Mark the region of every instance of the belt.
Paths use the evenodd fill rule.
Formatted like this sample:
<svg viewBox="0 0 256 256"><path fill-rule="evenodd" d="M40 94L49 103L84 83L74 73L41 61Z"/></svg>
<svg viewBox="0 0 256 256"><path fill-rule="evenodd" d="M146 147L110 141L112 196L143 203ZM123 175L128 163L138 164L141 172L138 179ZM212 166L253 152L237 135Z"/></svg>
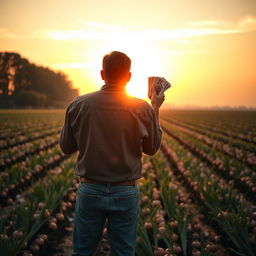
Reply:
<svg viewBox="0 0 256 256"><path fill-rule="evenodd" d="M105 184L105 185L109 184L114 185L134 185L136 184L136 180L125 181L121 182L110 182L110 183L99 181L94 180L83 177L80 177L80 181L83 183L101 184Z"/></svg>

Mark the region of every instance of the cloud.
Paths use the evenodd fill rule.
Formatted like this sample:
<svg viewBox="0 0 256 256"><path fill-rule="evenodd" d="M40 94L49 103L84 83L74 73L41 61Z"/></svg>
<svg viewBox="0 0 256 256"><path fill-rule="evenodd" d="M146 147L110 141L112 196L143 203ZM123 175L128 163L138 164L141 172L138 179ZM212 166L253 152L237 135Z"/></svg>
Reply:
<svg viewBox="0 0 256 256"><path fill-rule="evenodd" d="M201 21L187 22L186 24L190 26L215 26L220 25L221 22L220 21L212 20L205 20Z"/></svg>
<svg viewBox="0 0 256 256"><path fill-rule="evenodd" d="M252 16L245 16L236 23L232 23L227 21L215 20L202 20L185 23L184 26L174 29L164 30L156 29L132 30L119 26L110 25L87 21L82 23L86 27L75 30L57 30L35 31L31 34L17 35L6 28L0 28L0 39L40 39L63 40L107 40L120 39L149 40L164 40L173 39L179 42L184 42L192 38L210 35L232 34L256 31L256 17Z"/></svg>
<svg viewBox="0 0 256 256"><path fill-rule="evenodd" d="M224 34L241 33L253 31L256 31L256 17L250 16L246 16L241 19L236 24L232 24L231 22L215 20L208 20L192 22L187 23L188 27L186 28L194 30L195 28L201 31L206 31L205 35L210 34Z"/></svg>
<svg viewBox="0 0 256 256"><path fill-rule="evenodd" d="M256 17L250 16L246 16L248 17L245 17L240 21L238 27L239 25L239 28L243 30L244 29L250 31L254 31L256 28Z"/></svg>
<svg viewBox="0 0 256 256"><path fill-rule="evenodd" d="M115 26L104 24L100 24L93 22L83 22L88 27L84 29L74 30L52 30L46 31L46 35L51 39L56 40L102 40L106 40L115 38L129 38L149 40L182 39L190 38L194 37L212 35L229 34L249 32L252 31L256 31L256 17L250 16L246 16L238 22L234 24L225 21L211 20L205 20L193 22L186 23L186 26L174 29L168 30L151 29L143 30L127 30L120 26Z"/></svg>
<svg viewBox="0 0 256 256"><path fill-rule="evenodd" d="M0 38L3 39L17 39L20 37L11 32L6 28L0 28Z"/></svg>
<svg viewBox="0 0 256 256"><path fill-rule="evenodd" d="M66 69L64 68L71 69L76 69L83 68L81 69L87 68L91 68L92 64L85 62L76 62L74 63L58 63L51 65L53 68L60 69Z"/></svg>
<svg viewBox="0 0 256 256"><path fill-rule="evenodd" d="M0 39L16 39L14 40L21 39L46 39L45 32L39 31L34 31L30 33L25 34L25 33L21 35L18 35L12 32L7 28L1 28L0 26Z"/></svg>
<svg viewBox="0 0 256 256"><path fill-rule="evenodd" d="M123 29L122 26L111 25L98 23L94 22L86 22L82 23L89 27L96 29L110 30L113 31L119 31Z"/></svg>

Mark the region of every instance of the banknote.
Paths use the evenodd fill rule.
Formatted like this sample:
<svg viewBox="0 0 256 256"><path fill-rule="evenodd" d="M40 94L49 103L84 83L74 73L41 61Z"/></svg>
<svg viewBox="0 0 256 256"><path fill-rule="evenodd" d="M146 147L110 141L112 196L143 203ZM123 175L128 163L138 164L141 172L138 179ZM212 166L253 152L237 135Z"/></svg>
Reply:
<svg viewBox="0 0 256 256"><path fill-rule="evenodd" d="M167 89L171 87L171 83L170 83L163 77L155 77L151 76L153 77L148 77L148 97L151 99L153 92L154 89L157 95L159 95L164 94L164 93Z"/></svg>

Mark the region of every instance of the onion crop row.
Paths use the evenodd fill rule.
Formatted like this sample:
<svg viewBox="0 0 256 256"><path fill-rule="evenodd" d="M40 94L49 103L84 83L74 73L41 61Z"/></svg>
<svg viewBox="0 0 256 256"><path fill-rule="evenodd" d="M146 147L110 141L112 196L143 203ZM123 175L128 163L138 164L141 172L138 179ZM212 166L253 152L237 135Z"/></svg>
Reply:
<svg viewBox="0 0 256 256"><path fill-rule="evenodd" d="M56 128L51 128L49 129L43 131L45 132L35 132L28 135L24 135L18 136L15 138L7 139L3 141L0 141L0 150L10 149L12 147L16 147L14 146L20 145L25 143L30 142L34 140L42 138L56 134L60 133L60 129Z"/></svg>
<svg viewBox="0 0 256 256"><path fill-rule="evenodd" d="M138 223L138 238L136 255L184 255L191 255L195 256L202 255L212 255L215 250L228 252L218 244L219 238L212 230L203 226L196 216L192 216L189 208L190 200L186 198L185 194L181 192L180 188L176 185L177 183L173 178L174 176L171 170L167 167L166 160L162 158L160 152L152 159L153 166L147 156L143 168L143 177L140 181L139 186L141 197L141 208Z"/></svg>
<svg viewBox="0 0 256 256"><path fill-rule="evenodd" d="M156 255L161 256L166 255L180 255L182 251L180 244L178 243L179 237L172 226L177 224L173 222L167 222L165 218L166 212L163 208L162 204L160 200L160 191L157 189L155 179L154 181L155 176L154 171L150 162L143 165L143 178L139 180L139 185L141 201L138 223L137 229L138 231L138 237L137 242L136 255L142 255L149 256Z"/></svg>
<svg viewBox="0 0 256 256"><path fill-rule="evenodd" d="M220 237L208 226L203 223L204 216L198 212L198 207L193 202L193 197L187 193L183 186L185 185L175 179L175 175L173 171L169 166L167 160L160 151L157 155L152 158L152 162L156 171L156 181L160 181L161 192L160 194L169 219L173 219L177 222L178 232L181 238L184 254L191 255L200 255L204 250L213 253L220 255L228 255L228 252L220 245L219 240ZM186 212L188 224L185 225L183 216Z"/></svg>
<svg viewBox="0 0 256 256"><path fill-rule="evenodd" d="M219 129L221 131L227 132L229 135L234 133L238 136L243 137L241 138L248 137L252 141L256 142L256 131L255 112L237 112L229 111L227 112L217 111L171 111L166 110L161 112L161 116L170 117L170 116L174 119L189 123L203 126L203 128Z"/></svg>
<svg viewBox="0 0 256 256"><path fill-rule="evenodd" d="M54 166L60 162L60 161L66 157L61 151L57 144L55 147L42 151L38 154L31 157L20 163L14 165L9 168L4 172L0 176L1 180L0 187L0 198L1 204L12 204L14 200L13 199L17 194L20 191L25 187L33 183L37 179L43 175L45 175L45 170Z"/></svg>
<svg viewBox="0 0 256 256"><path fill-rule="evenodd" d="M197 128L199 129L198 132L201 131L201 132L210 131L208 132L219 134L236 139L242 140L242 141L250 143L256 143L256 133L255 135L251 134L240 133L232 131L233 127L230 127L230 129L226 129L222 126L220 126L217 128L212 125L208 124L201 123L190 121L186 121L181 119L173 118L171 119L177 123L185 125L190 128L193 129L193 128ZM164 119L168 119L168 117L164 115Z"/></svg>
<svg viewBox="0 0 256 256"><path fill-rule="evenodd" d="M187 183L203 205L209 212L211 219L218 224L219 229L223 230L233 244L233 250L238 251L239 255L250 256L254 256L255 238L255 216L256 212L253 208L248 211L241 202L242 198L234 194L234 190L225 185L224 181L214 176L204 175L207 170L203 165L197 164L195 158L174 140L170 138L167 145L166 141L162 143L162 148L170 160L177 168Z"/></svg>
<svg viewBox="0 0 256 256"><path fill-rule="evenodd" d="M8 139L10 140L12 138L17 140L19 136L25 136L32 133L41 132L47 130L45 129L59 128L61 125L62 124L58 121L53 121L51 122L46 124L44 123L36 123L32 126L25 126L21 128L21 127L18 128L15 126L17 125L14 121L13 125L17 128L8 128L2 130L1 132L0 141Z"/></svg>
<svg viewBox="0 0 256 256"><path fill-rule="evenodd" d="M29 157L37 153L37 155L41 151L45 150L57 144L59 139L58 135L54 135L52 136L47 136L47 137L35 140L34 141L25 143L18 146L13 147L7 150L3 150L1 153L0 160L0 171L4 171L6 168L18 163L18 162L23 161L28 157Z"/></svg>
<svg viewBox="0 0 256 256"><path fill-rule="evenodd" d="M64 214L67 209L73 206L70 201L75 202L75 193L71 190L71 186L74 181L74 172L73 170L75 165L74 156L62 162L60 166L54 173L48 173L46 179L41 180L31 187L30 193L26 194L24 200L8 218L1 218L0 223L0 255L16 256L17 254L30 255L30 251L36 252L39 251L41 246L46 243L48 235L39 233L50 229L49 234L58 229L58 223L62 223L65 218ZM61 201L70 190L69 201ZM61 176L60 174L59 170L61 170Z"/></svg>
<svg viewBox="0 0 256 256"><path fill-rule="evenodd" d="M196 128L190 125L185 125L178 121L178 122L173 120L169 118L163 118L164 121L167 122L171 123L176 126L185 131L193 133L194 137L195 135L202 136L203 138L203 134L208 140L211 140L221 145L225 145L229 147L231 151L235 153L235 155L238 154L238 157L244 159L250 163L248 160L249 157L255 156L256 151L254 143L250 143L246 142L236 139L232 138L232 137L214 133L201 128Z"/></svg>
<svg viewBox="0 0 256 256"><path fill-rule="evenodd" d="M171 126L164 126L163 128L167 134L173 137L179 141L183 145L196 155L200 157L203 161L207 162L210 166L214 166L217 171L227 180L234 180L235 186L240 190L244 192L248 199L253 201L256 197L256 176L255 171L251 168L244 166L244 164L222 153L215 149L201 143L196 139L189 136L176 129Z"/></svg>

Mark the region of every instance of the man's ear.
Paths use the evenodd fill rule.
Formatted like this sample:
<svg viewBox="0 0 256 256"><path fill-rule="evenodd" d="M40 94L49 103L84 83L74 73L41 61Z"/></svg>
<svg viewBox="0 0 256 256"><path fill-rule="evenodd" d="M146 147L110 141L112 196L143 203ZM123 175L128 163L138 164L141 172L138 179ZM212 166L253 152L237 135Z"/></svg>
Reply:
<svg viewBox="0 0 256 256"><path fill-rule="evenodd" d="M104 73L104 71L102 69L100 72L102 80L105 80Z"/></svg>
<svg viewBox="0 0 256 256"><path fill-rule="evenodd" d="M132 73L130 72L129 71L127 78L127 82L129 82L131 78Z"/></svg>

